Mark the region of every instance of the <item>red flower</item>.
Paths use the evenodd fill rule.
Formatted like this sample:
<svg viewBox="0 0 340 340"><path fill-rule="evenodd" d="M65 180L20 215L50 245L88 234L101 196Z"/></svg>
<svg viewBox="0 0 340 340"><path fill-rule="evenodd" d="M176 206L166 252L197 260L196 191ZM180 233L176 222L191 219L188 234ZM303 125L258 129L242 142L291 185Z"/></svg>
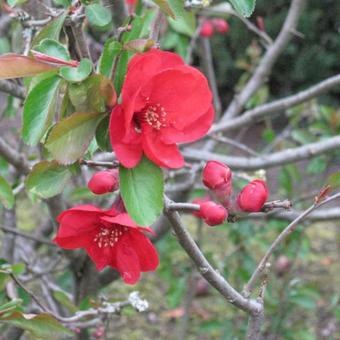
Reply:
<svg viewBox="0 0 340 340"><path fill-rule="evenodd" d="M102 270L105 266L110 266L118 271L126 283L133 284L139 280L141 272L154 271L157 267L159 263L158 256L156 250L150 241L142 232L152 232L151 228L137 226L125 212L121 213L114 208L110 210L103 210L91 205L85 205L72 208L61 213L57 219L60 225L57 235L53 241L64 249L71 249L84 248L89 256L95 263L98 270Z"/></svg>
<svg viewBox="0 0 340 340"><path fill-rule="evenodd" d="M121 105L117 105L112 111L110 123L110 138L113 149L119 161L127 168L131 168L137 165L144 153L152 161L160 167L179 168L184 165L184 160L176 144L195 141L205 135L212 123L214 114L212 103L212 96L206 79L203 74L194 68L185 65L182 59L176 54L152 49L146 53L135 55L129 63L126 77L122 90L122 98Z"/></svg>
<svg viewBox="0 0 340 340"><path fill-rule="evenodd" d="M98 195L107 193L115 191L119 188L118 169L113 169L115 170L109 170L99 171L94 174L88 183L88 187L93 193Z"/></svg>
<svg viewBox="0 0 340 340"><path fill-rule="evenodd" d="M261 180L257 179L247 184L242 190L239 194L237 198L237 203L239 207L242 211L249 212L259 212L262 208L268 197L269 193L265 182Z"/></svg>

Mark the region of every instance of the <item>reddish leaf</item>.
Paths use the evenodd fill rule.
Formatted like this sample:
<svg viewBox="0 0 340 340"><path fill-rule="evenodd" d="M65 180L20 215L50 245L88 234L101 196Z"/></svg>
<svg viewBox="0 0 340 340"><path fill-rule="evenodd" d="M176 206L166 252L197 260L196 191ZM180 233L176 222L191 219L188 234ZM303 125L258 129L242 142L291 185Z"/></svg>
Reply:
<svg viewBox="0 0 340 340"><path fill-rule="evenodd" d="M44 53L38 52L40 51L31 50L33 57L34 55L35 60L41 61L45 63L49 63L59 65L64 65L73 67L77 67L79 66L79 62L75 60L66 60L56 57L48 55Z"/></svg>
<svg viewBox="0 0 340 340"><path fill-rule="evenodd" d="M17 78L22 77L33 76L37 74L55 69L57 67L42 62L30 57L25 56L17 54L7 54L0 56L0 79L6 79Z"/></svg>

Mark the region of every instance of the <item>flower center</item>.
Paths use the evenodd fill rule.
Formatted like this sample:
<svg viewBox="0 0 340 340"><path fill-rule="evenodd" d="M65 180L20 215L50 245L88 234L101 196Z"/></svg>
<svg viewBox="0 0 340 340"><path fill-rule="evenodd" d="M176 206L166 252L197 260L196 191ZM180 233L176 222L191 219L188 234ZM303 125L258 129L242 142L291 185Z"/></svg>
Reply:
<svg viewBox="0 0 340 340"><path fill-rule="evenodd" d="M161 127L165 127L166 125L166 119L165 119L167 114L164 108L159 104L154 104L156 105L149 105L145 108L143 112L145 121L156 130L160 130Z"/></svg>
<svg viewBox="0 0 340 340"><path fill-rule="evenodd" d="M100 229L96 236L94 238L94 242L97 243L97 244L99 248L112 247L117 243L123 234L123 233L127 231L127 227L115 226L109 228L104 227L100 227Z"/></svg>
<svg viewBox="0 0 340 340"><path fill-rule="evenodd" d="M147 103L143 110L140 112L136 113L134 117L135 125L135 129L139 134L141 131L142 123L146 123L156 130L160 130L162 127L166 127L167 125L166 119L167 113L163 107L158 103L154 104L150 104L149 102L149 98L146 98Z"/></svg>

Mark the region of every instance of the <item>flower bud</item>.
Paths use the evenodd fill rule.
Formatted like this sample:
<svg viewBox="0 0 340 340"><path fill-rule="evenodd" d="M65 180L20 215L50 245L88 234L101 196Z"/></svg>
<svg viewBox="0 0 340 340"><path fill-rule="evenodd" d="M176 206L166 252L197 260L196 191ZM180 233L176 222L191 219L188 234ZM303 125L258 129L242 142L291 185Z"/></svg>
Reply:
<svg viewBox="0 0 340 340"><path fill-rule="evenodd" d="M214 31L214 29L213 25L210 20L205 20L207 21L204 21L201 27L200 32L200 36L202 37L209 38L213 35Z"/></svg>
<svg viewBox="0 0 340 340"><path fill-rule="evenodd" d="M261 180L256 179L246 185L239 194L237 198L237 202L238 206L242 211L249 212L259 212L262 208L268 197L269 193L265 182Z"/></svg>
<svg viewBox="0 0 340 340"><path fill-rule="evenodd" d="M200 205L205 202L208 202L210 200L208 196L203 196L205 197L196 198L193 200L192 201L193 204L197 204ZM198 211L193 211L192 214L197 217L200 218L202 218L200 211L201 210L196 210Z"/></svg>
<svg viewBox="0 0 340 340"><path fill-rule="evenodd" d="M229 195L231 191L231 187L232 173L229 167L221 162L215 161L208 161L205 166L202 173L202 178L203 184L207 187L212 190L223 189L230 189Z"/></svg>
<svg viewBox="0 0 340 340"><path fill-rule="evenodd" d="M229 30L229 25L226 20L219 18L217 18L212 20L213 25L216 31L216 32L221 33L227 33Z"/></svg>
<svg viewBox="0 0 340 340"><path fill-rule="evenodd" d="M288 272L290 269L292 265L292 261L286 256L284 255L280 255L276 261L275 266L276 273L280 276Z"/></svg>
<svg viewBox="0 0 340 340"><path fill-rule="evenodd" d="M97 172L93 175L88 184L88 187L93 193L98 195L107 193L115 191L119 188L119 177L117 168L112 170L106 170Z"/></svg>
<svg viewBox="0 0 340 340"><path fill-rule="evenodd" d="M222 224L228 216L228 211L221 205L219 205L211 201L207 201L200 204L200 214L205 223L211 226Z"/></svg>

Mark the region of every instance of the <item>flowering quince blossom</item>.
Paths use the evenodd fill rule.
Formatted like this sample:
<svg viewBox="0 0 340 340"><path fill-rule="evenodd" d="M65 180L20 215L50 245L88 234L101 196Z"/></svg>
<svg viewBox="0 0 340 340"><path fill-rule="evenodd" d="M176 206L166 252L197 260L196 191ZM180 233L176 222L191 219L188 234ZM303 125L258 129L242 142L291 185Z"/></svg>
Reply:
<svg viewBox="0 0 340 340"><path fill-rule="evenodd" d="M95 262L97 270L102 270L104 267L109 266L117 270L127 284L135 284L140 278L140 272L154 271L157 267L159 263L158 255L155 248L149 239L145 236L143 232L154 233L150 228L137 226L132 220L126 212L120 212L114 207L109 210L102 210L92 205L81 205L67 210L61 213L57 219L60 224L58 232L54 240L56 244L65 249L71 249L84 248L89 256Z"/></svg>
<svg viewBox="0 0 340 340"><path fill-rule="evenodd" d="M116 156L123 166L131 168L137 165L144 153L148 158L160 167L173 168L181 168L184 164L184 160L178 148L177 143L192 142L199 139L207 133L213 121L214 113L212 102L212 96L206 77L195 68L185 65L183 60L177 54L156 49L152 49L145 53L135 55L128 64L128 68L121 94L121 103L114 108L111 114L110 125L110 136L111 144Z"/></svg>

